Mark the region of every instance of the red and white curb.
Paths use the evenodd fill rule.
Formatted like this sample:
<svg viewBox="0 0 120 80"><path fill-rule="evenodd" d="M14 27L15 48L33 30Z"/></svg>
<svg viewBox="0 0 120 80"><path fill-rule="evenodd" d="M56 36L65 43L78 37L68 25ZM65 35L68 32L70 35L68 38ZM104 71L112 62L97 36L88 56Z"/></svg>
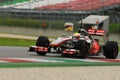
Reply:
<svg viewBox="0 0 120 80"><path fill-rule="evenodd" d="M51 60L44 59L32 58L0 58L0 62L14 62L12 63L17 62L15 63L20 62L61 62L63 61Z"/></svg>
<svg viewBox="0 0 120 80"><path fill-rule="evenodd" d="M88 62L120 62L120 59L111 59L103 58L99 58L91 57L93 58L80 59L68 59L71 60L79 61Z"/></svg>
<svg viewBox="0 0 120 80"><path fill-rule="evenodd" d="M48 58L43 59L39 58L0 58L0 63L11 63L9 62L13 63L24 62L66 62L67 59L67 61L72 60L72 62L77 62L75 61L80 62L78 61L82 62L80 61L87 62L120 62L120 59L113 59L99 58L94 58L93 56L93 58L79 59L73 59L67 58L65 59L64 57L64 61L62 58L58 60L56 59L58 58L51 60L53 59L46 59Z"/></svg>
<svg viewBox="0 0 120 80"><path fill-rule="evenodd" d="M120 62L120 59L112 59L100 58L88 58L88 59L97 61L106 62Z"/></svg>

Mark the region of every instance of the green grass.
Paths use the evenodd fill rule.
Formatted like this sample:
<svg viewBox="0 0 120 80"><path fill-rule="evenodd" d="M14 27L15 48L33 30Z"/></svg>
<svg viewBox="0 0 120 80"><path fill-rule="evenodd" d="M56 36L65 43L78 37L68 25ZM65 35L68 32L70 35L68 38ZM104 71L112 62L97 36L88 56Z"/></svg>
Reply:
<svg viewBox="0 0 120 80"><path fill-rule="evenodd" d="M46 28L55 29L63 30L64 28L64 22L62 21L47 21L41 20L27 19L13 18L0 18L0 25L6 26L10 26L8 27L13 26L20 27L33 28L45 28L48 29ZM44 24L42 23L46 23L48 25L45 27L41 26Z"/></svg>
<svg viewBox="0 0 120 80"><path fill-rule="evenodd" d="M120 33L120 23L116 24L110 24L109 28L109 32L112 33Z"/></svg>
<svg viewBox="0 0 120 80"><path fill-rule="evenodd" d="M0 38L0 46L25 46L26 47L31 45L35 45L35 42L37 41L33 40L21 39L5 38Z"/></svg>
<svg viewBox="0 0 120 80"><path fill-rule="evenodd" d="M48 29L46 28L53 29L64 30L64 23L66 22L62 21L46 21L42 20L28 19L13 18L5 18L1 17L0 20L0 25L7 26L15 26L20 27L35 28L44 28ZM116 24L110 24L109 27L109 32L112 33L120 33L120 23ZM78 25L79 24L75 23L74 24L75 28L74 26L74 30L75 32L78 28ZM43 27L42 25L44 22L48 24L46 27Z"/></svg>
<svg viewBox="0 0 120 80"><path fill-rule="evenodd" d="M6 0L5 2L1 2L0 5L1 6L5 5L9 5L13 4L25 2L30 0L7 0L9 1Z"/></svg>
<svg viewBox="0 0 120 80"><path fill-rule="evenodd" d="M26 68L30 67L28 68L35 67L73 67L86 66L114 66L112 65L116 66L120 66L120 63L118 62L114 63L108 62L74 62L60 63L56 62L58 63L43 62L38 62L34 63L30 62L31 63L0 63L0 68L17 68L28 67Z"/></svg>

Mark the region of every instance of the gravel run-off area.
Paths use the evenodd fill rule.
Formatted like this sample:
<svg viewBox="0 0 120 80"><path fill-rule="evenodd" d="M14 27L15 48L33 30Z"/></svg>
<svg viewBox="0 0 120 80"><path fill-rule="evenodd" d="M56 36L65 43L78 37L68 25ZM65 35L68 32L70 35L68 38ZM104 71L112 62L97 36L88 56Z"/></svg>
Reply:
<svg viewBox="0 0 120 80"><path fill-rule="evenodd" d="M45 68L47 67L43 68L0 68L0 80L120 80L120 66L98 66L92 67L94 66L91 66L87 67L57 67Z"/></svg>

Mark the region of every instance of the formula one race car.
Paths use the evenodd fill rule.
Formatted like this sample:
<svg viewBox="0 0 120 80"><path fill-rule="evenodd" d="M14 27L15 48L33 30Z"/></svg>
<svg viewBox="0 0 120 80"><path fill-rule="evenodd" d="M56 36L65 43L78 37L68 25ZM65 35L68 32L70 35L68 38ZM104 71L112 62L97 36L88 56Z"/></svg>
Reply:
<svg viewBox="0 0 120 80"><path fill-rule="evenodd" d="M99 53L103 52L103 54L106 58L115 59L117 58L118 54L118 46L117 42L113 41L108 41L108 23L109 17L107 16L100 16L93 15L89 16L78 23L82 23L82 25L83 26L79 27L78 31L71 36L69 37L64 37L66 36L59 37L55 40L51 42L49 41L48 37L42 36L39 37L36 43L36 46L33 46L29 47L29 51L35 52L39 55L45 56L46 54L46 53L50 52L48 53L52 52L52 49L57 50L55 51L63 56L76 56L81 58L85 58L89 56L99 55ZM104 45L102 40L101 42L100 40L102 39L97 39L96 37L98 36L100 38L102 37L104 41ZM99 22L97 21L96 23L96 19L100 21ZM100 44L101 43L103 44Z"/></svg>

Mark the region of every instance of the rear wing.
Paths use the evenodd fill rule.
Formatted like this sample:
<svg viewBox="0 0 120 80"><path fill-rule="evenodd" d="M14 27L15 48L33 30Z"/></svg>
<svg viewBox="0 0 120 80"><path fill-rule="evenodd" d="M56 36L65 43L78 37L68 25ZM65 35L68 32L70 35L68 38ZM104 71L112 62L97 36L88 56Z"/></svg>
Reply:
<svg viewBox="0 0 120 80"><path fill-rule="evenodd" d="M104 16L104 15L89 15L89 16L81 20L78 23L80 23L80 26L82 26L86 30L91 33L89 33L94 35L108 35L109 32L109 16ZM89 29L96 29L95 31L94 30L91 31L92 30L88 31ZM97 33L96 32L97 31ZM105 33L107 33L105 34ZM99 31L100 30L100 31ZM104 33L104 34L103 33Z"/></svg>
<svg viewBox="0 0 120 80"><path fill-rule="evenodd" d="M88 29L88 33L91 35L99 36L103 36L107 33L103 30L91 29Z"/></svg>

